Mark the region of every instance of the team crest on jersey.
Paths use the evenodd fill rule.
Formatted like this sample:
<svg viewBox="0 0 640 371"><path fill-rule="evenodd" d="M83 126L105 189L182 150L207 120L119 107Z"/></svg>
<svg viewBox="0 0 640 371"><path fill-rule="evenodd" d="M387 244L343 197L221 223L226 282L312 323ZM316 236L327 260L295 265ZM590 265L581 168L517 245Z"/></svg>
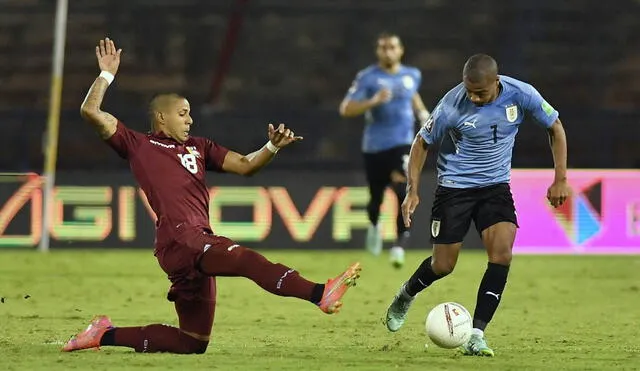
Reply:
<svg viewBox="0 0 640 371"><path fill-rule="evenodd" d="M186 148L189 153L193 155L197 158L200 158L201 156L199 152L196 148L195 146L187 146Z"/></svg>
<svg viewBox="0 0 640 371"><path fill-rule="evenodd" d="M518 116L518 107L515 105L510 105L505 108L507 120L509 122L514 122L517 120Z"/></svg>
<svg viewBox="0 0 640 371"><path fill-rule="evenodd" d="M431 234L433 238L434 238L438 237L440 230L441 223L440 220L434 219L433 219L431 223Z"/></svg>
<svg viewBox="0 0 640 371"><path fill-rule="evenodd" d="M402 83L404 87L408 90L414 89L415 83L414 79L410 76L403 76L402 79Z"/></svg>

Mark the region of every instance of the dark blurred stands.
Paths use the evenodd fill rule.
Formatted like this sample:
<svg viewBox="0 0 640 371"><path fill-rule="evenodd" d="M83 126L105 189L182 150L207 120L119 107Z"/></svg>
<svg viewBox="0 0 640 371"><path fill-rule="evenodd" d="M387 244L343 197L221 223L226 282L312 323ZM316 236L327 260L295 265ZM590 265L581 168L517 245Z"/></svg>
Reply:
<svg viewBox="0 0 640 371"><path fill-rule="evenodd" d="M124 50L120 74L107 95L105 107L137 130L146 130L145 104L154 92L177 91L186 94L192 102L197 134L209 136L239 151L249 151L264 143L266 123L273 120L286 121L306 137L305 142L291 149L292 155L283 155L272 166L360 168L359 144L362 120L342 120L335 111L356 72L374 61L373 42L379 31L388 30L400 33L406 46L405 62L419 67L423 74L422 97L432 108L443 93L459 81L462 64L471 53L485 52L496 56L503 72L533 83L560 112L569 133L571 167L633 167L639 165L640 154L637 150L640 114L640 7L636 1L625 0L609 3L594 0L564 1L435 0L369 1L345 0L250 0L228 72L215 105L207 108L206 102L225 37L229 17L237 1L169 0L94 0L90 2L70 2L66 47L59 169L127 166L100 144L90 128L79 120L78 107L98 71L92 48L100 37L111 36ZM0 119L5 132L0 141L3 151L0 163L1 171L42 168L41 141L45 126L49 91L55 0L0 0ZM514 166L545 167L551 165L544 132L533 125L523 125L516 147Z"/></svg>

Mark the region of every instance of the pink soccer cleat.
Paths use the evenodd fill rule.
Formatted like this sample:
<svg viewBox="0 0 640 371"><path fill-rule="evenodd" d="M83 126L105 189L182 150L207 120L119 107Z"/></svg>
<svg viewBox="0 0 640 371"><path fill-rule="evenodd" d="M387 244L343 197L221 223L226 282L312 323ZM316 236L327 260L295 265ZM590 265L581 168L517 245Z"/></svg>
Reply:
<svg viewBox="0 0 640 371"><path fill-rule="evenodd" d="M88 327L83 331L79 333L69 340L63 348L62 351L68 352L73 351L94 348L99 348L101 339L105 332L113 327L111 320L106 316L100 315L93 318Z"/></svg>
<svg viewBox="0 0 640 371"><path fill-rule="evenodd" d="M339 312L342 306L342 302L340 300L349 288L356 285L356 279L360 277L361 266L359 262L353 264L344 272L338 276L327 281L321 300L318 305L322 311L328 314L331 314Z"/></svg>

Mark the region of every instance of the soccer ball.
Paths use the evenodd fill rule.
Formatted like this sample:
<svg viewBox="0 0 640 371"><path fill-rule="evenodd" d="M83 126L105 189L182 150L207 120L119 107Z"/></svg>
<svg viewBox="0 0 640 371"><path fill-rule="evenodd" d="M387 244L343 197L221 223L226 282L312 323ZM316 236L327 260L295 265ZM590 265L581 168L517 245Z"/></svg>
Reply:
<svg viewBox="0 0 640 371"><path fill-rule="evenodd" d="M468 341L472 332L472 317L465 307L455 302L446 302L438 305L432 309L426 317L425 328L428 336L434 344L442 348L451 349L462 345Z"/></svg>

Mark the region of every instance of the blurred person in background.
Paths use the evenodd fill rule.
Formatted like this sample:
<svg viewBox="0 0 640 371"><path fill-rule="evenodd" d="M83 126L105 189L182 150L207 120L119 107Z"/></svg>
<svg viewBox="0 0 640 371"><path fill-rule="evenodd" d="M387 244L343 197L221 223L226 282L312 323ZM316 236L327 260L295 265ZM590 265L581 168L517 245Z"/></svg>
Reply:
<svg viewBox="0 0 640 371"><path fill-rule="evenodd" d="M382 235L378 222L385 189L390 186L394 191L400 203L406 195L406 169L410 147L416 131L416 118L420 124L426 122L430 115L418 92L422 78L421 73L417 68L401 64L404 49L400 36L390 33L382 33L377 39L376 53L378 62L359 71L339 108L340 116L347 117L365 116L365 126L362 141L366 176L369 187L370 197L367 208L370 225L367 230L366 249L374 255L380 255L383 247ZM409 228L404 225L401 215L398 211L396 241L390 251L390 259L393 266L399 268L404 264L405 257L404 250L408 243L410 235Z"/></svg>

